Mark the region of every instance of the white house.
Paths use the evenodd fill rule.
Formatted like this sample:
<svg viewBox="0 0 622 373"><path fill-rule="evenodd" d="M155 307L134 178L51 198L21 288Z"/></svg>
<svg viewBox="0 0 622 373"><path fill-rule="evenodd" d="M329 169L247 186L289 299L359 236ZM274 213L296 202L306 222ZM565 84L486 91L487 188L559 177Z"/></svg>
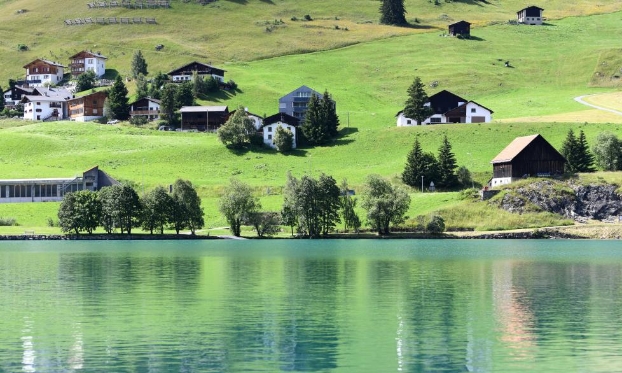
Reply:
<svg viewBox="0 0 622 373"><path fill-rule="evenodd" d="M37 59L24 66L26 70L26 84L30 87L41 87L58 84L63 80L64 74L64 66L58 63L41 59Z"/></svg>
<svg viewBox="0 0 622 373"><path fill-rule="evenodd" d="M149 121L160 119L160 111L161 101L150 97L144 97L129 104L130 108L130 117L144 116Z"/></svg>
<svg viewBox="0 0 622 373"><path fill-rule="evenodd" d="M97 77L102 77L105 73L105 65L107 58L98 52L96 53L88 51L82 51L70 57L70 65L72 77L75 79L80 75L88 71L93 71Z"/></svg>
<svg viewBox="0 0 622 373"><path fill-rule="evenodd" d="M68 111L66 102L74 96L69 91L63 88L44 88L35 88L31 94L23 96L20 102L24 105L24 119L45 121L48 120L60 120L66 118Z"/></svg>
<svg viewBox="0 0 622 373"><path fill-rule="evenodd" d="M296 148L297 140L297 128L299 124L299 119L285 113L278 113L264 119L262 128L264 144L272 148L277 148L274 144L274 138L277 128L280 127L291 131L293 135L292 148Z"/></svg>
<svg viewBox="0 0 622 373"><path fill-rule="evenodd" d="M493 111L474 101L468 101L448 91L444 90L434 95L429 97L429 102L424 105L432 109L433 114L422 122L422 125L450 123L487 123L492 121L492 115ZM405 117L402 110L396 114L397 120L397 126L410 126L417 125L416 119Z"/></svg>
<svg viewBox="0 0 622 373"><path fill-rule="evenodd" d="M217 68L210 65L195 61L181 67L171 71L167 73L167 74L172 82L176 83L180 82L191 81L194 73L196 72L198 76L205 78L212 77L221 83L224 83L224 76L226 71L222 69Z"/></svg>

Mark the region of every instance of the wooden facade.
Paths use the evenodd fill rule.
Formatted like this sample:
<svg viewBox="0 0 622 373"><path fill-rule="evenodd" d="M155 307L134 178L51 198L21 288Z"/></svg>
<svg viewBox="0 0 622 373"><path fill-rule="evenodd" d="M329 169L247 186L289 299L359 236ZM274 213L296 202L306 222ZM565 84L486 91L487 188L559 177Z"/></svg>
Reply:
<svg viewBox="0 0 622 373"><path fill-rule="evenodd" d="M534 176L551 176L563 173L566 160L561 154L540 135L529 136L517 138L509 145L491 162L493 165L493 179L509 179L508 183L516 179Z"/></svg>
<svg viewBox="0 0 622 373"><path fill-rule="evenodd" d="M148 97L144 97L133 102L129 104L130 108L130 112L129 113L130 117L144 116L150 121L155 120L160 118L160 107L161 101L159 100Z"/></svg>
<svg viewBox="0 0 622 373"><path fill-rule="evenodd" d="M224 83L224 76L226 71L222 69L217 68L210 65L194 61L181 67L171 71L167 73L167 74L172 82L179 82L190 81L195 71L199 77L200 76L205 78L210 76L222 83Z"/></svg>
<svg viewBox="0 0 622 373"><path fill-rule="evenodd" d="M82 121L88 121L103 117L103 112L104 102L107 97L107 93L103 91L95 92L88 95L68 100L68 109L71 120Z"/></svg>
<svg viewBox="0 0 622 373"><path fill-rule="evenodd" d="M227 121L230 115L227 106L191 106L189 107L182 107L179 112L181 113L181 127L182 131L190 130L214 132Z"/></svg>
<svg viewBox="0 0 622 373"><path fill-rule="evenodd" d="M448 31L449 35L454 36L462 36L466 37L470 36L470 29L471 23L464 21L460 21L455 23L448 26Z"/></svg>

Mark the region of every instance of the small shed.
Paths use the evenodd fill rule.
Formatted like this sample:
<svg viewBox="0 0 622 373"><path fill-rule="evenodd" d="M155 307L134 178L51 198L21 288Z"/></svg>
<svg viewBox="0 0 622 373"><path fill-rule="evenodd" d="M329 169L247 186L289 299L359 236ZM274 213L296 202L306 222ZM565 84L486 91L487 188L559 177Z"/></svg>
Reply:
<svg viewBox="0 0 622 373"><path fill-rule="evenodd" d="M470 23L463 20L449 25L448 28L448 32L450 36L455 36L470 37L470 29L471 23Z"/></svg>
<svg viewBox="0 0 622 373"><path fill-rule="evenodd" d="M532 176L535 177L549 177L554 175L563 173L564 167L566 160L557 150L540 135L536 134L531 136L517 137L492 160L493 168L493 177L491 181L492 187L508 184L519 179Z"/></svg>
<svg viewBox="0 0 622 373"><path fill-rule="evenodd" d="M543 16L542 14L544 9L536 6L529 6L517 12L517 19L519 23L531 25L542 25L543 21Z"/></svg>

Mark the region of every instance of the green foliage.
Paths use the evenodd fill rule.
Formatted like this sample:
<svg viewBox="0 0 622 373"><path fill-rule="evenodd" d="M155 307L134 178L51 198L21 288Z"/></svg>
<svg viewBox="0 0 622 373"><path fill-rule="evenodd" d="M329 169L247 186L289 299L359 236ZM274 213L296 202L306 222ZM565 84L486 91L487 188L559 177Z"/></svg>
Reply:
<svg viewBox="0 0 622 373"><path fill-rule="evenodd" d="M95 87L96 77L95 73L93 70L89 70L78 76L76 83L76 89L75 87L76 92L80 92L84 91L89 90Z"/></svg>
<svg viewBox="0 0 622 373"><path fill-rule="evenodd" d="M392 185L390 182L377 175L369 175L364 185L364 190L362 198L362 206L367 212L367 224L379 234L386 235L390 233L390 224L397 225L403 223L407 217L405 215L408 210L410 203L410 198L406 192L400 188Z"/></svg>
<svg viewBox="0 0 622 373"><path fill-rule="evenodd" d="M91 234L99 225L99 221L102 209L102 206L96 192L86 190L66 194L61 203L58 212L59 225L62 231L66 233L72 231L76 234L85 231Z"/></svg>
<svg viewBox="0 0 622 373"><path fill-rule="evenodd" d="M143 126L149 122L146 116L141 115L137 115L131 118L130 119L129 123L135 126Z"/></svg>
<svg viewBox="0 0 622 373"><path fill-rule="evenodd" d="M259 237L272 236L276 234L280 231L280 227L281 217L278 212L262 212L256 211L248 215L244 223L253 226L258 236Z"/></svg>
<svg viewBox="0 0 622 373"><path fill-rule="evenodd" d="M191 234L195 234L197 230L202 229L204 225L203 210L201 206L201 200L191 182L186 180L177 179L173 185L173 190L172 199L174 203L175 219L178 219L174 225L178 235L179 233L179 227L183 226L190 229ZM181 223L179 220L181 216Z"/></svg>
<svg viewBox="0 0 622 373"><path fill-rule="evenodd" d="M576 168L576 172L595 172L594 161L594 157L590 151L584 131L580 129L580 133L577 144L577 152L579 155L577 162Z"/></svg>
<svg viewBox="0 0 622 373"><path fill-rule="evenodd" d="M433 181L437 181L439 177L439 166L438 162L433 154L428 152L423 152L418 137L416 137L413 147L409 153L407 158L407 162L404 170L402 174L402 181L409 186L416 188L421 187L423 182L426 185Z"/></svg>
<svg viewBox="0 0 622 373"><path fill-rule="evenodd" d="M175 113L177 109L177 84L169 83L165 84L160 92L160 98L161 102L160 105L161 115L165 121L166 120L169 125L174 125L177 123L177 119Z"/></svg>
<svg viewBox="0 0 622 373"><path fill-rule="evenodd" d="M261 207L259 200L253 196L250 186L234 178L232 178L224 193L219 200L219 210L224 216L229 225L229 228L234 236L239 237L241 234L241 226L248 218L252 214L256 213Z"/></svg>
<svg viewBox="0 0 622 373"><path fill-rule="evenodd" d="M290 130L285 128L281 126L277 126L274 137L274 144L278 152L285 153L291 151L293 147L294 135Z"/></svg>
<svg viewBox="0 0 622 373"><path fill-rule="evenodd" d="M617 136L610 132L606 131L599 134L593 147L593 152L596 158L598 164L604 171L614 171L622 169L622 145Z"/></svg>
<svg viewBox="0 0 622 373"><path fill-rule="evenodd" d="M108 92L108 99L107 99L110 111L108 117L110 119L126 120L129 116L128 91L119 74L116 78L114 83Z"/></svg>
<svg viewBox="0 0 622 373"><path fill-rule="evenodd" d="M152 80L149 86L149 91L148 96L157 99L161 99L161 91L164 87L168 81L168 77L165 73L158 72ZM140 98L142 96L137 96Z"/></svg>
<svg viewBox="0 0 622 373"><path fill-rule="evenodd" d="M583 130L580 131L579 138L575 136L571 127L568 132L566 138L563 143L560 153L564 156L567 162L565 166L567 172L573 173L584 172L595 172L594 163L594 157L591 153Z"/></svg>
<svg viewBox="0 0 622 373"><path fill-rule="evenodd" d="M167 192L165 188L158 186L145 195L142 199L143 212L141 222L142 230L149 231L152 235L154 230L159 230L162 235L164 231L164 227L170 222L172 216L174 200Z"/></svg>
<svg viewBox="0 0 622 373"><path fill-rule="evenodd" d="M190 106L194 105L193 86L191 82L185 82L178 85L175 96L175 109L177 110L185 106Z"/></svg>
<svg viewBox="0 0 622 373"><path fill-rule="evenodd" d="M3 96L1 99L0 97L0 112L2 112L4 110L5 106L5 101ZM4 91L0 85L0 93Z"/></svg>
<svg viewBox="0 0 622 373"><path fill-rule="evenodd" d="M144 75L141 72L136 78L136 97L139 99L149 96L149 85Z"/></svg>
<svg viewBox="0 0 622 373"><path fill-rule="evenodd" d="M438 178L437 187L450 188L455 186L459 183L455 173L457 167L455 155L452 151L452 147L446 135L445 135L442 143L439 149L438 160Z"/></svg>
<svg viewBox="0 0 622 373"><path fill-rule="evenodd" d="M444 220L441 216L437 215L433 215L430 220L426 226L426 231L433 234L439 234L445 231L445 224Z"/></svg>
<svg viewBox="0 0 622 373"><path fill-rule="evenodd" d="M420 78L418 75L408 89L408 98L405 103L403 114L406 118L410 118L416 120L417 125L419 125L426 119L433 114L431 107L424 105L429 102L429 98L425 90L425 88Z"/></svg>
<svg viewBox="0 0 622 373"><path fill-rule="evenodd" d="M350 228L357 232L361 226L361 222L355 210L357 203L357 199L351 196L348 184L346 179L344 179L340 187L340 191L341 215L343 219L344 224L344 228L347 232Z"/></svg>
<svg viewBox="0 0 622 373"><path fill-rule="evenodd" d="M225 124L218 128L217 133L219 140L224 144L236 148L241 148L249 144L251 140L251 136L255 134L256 130L252 120L248 116L243 107L240 106L235 112L227 121Z"/></svg>
<svg viewBox="0 0 622 373"><path fill-rule="evenodd" d="M0 217L0 226L15 226L17 225L17 221L15 218L9 217Z"/></svg>
<svg viewBox="0 0 622 373"><path fill-rule="evenodd" d="M140 226L140 220L142 213L142 207L137 193L130 185L124 184L119 184L102 188L98 193L98 198L101 203L102 209L102 213L100 217L100 223L108 233L112 233L116 227L123 233L131 234L132 228Z"/></svg>
<svg viewBox="0 0 622 373"><path fill-rule="evenodd" d="M456 174L457 180L460 185L467 188L469 187L473 187L474 182L473 181L470 170L465 166L460 166L457 171Z"/></svg>
<svg viewBox="0 0 622 373"><path fill-rule="evenodd" d="M565 165L566 172L575 173L578 162L579 161L575 158L579 155L576 153L578 141L575 136L572 128L568 130L567 136L562 145L560 152L561 155L563 155L567 162Z"/></svg>
<svg viewBox="0 0 622 373"><path fill-rule="evenodd" d="M145 76L148 75L148 65L141 51L139 50L134 52L133 57L131 63L131 76L135 79L141 74Z"/></svg>
<svg viewBox="0 0 622 373"><path fill-rule="evenodd" d="M336 105L328 91L325 91L321 98L316 95L312 95L308 103L307 110L301 128L303 134L308 143L312 145L319 145L324 144L334 137L338 135L339 120L336 111Z"/></svg>
<svg viewBox="0 0 622 373"><path fill-rule="evenodd" d="M381 0L382 2L380 9L381 16L380 21L381 24L402 26L408 24L405 17L406 11L404 5L404 0Z"/></svg>

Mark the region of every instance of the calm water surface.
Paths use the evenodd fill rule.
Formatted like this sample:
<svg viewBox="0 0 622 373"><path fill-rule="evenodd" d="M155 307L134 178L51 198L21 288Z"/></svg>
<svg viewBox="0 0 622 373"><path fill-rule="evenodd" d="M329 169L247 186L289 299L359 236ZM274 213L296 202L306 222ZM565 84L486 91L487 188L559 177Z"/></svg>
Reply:
<svg viewBox="0 0 622 373"><path fill-rule="evenodd" d="M0 372L478 372L622 372L622 244L618 241L523 241L382 240L266 241L150 242L0 242Z"/></svg>

